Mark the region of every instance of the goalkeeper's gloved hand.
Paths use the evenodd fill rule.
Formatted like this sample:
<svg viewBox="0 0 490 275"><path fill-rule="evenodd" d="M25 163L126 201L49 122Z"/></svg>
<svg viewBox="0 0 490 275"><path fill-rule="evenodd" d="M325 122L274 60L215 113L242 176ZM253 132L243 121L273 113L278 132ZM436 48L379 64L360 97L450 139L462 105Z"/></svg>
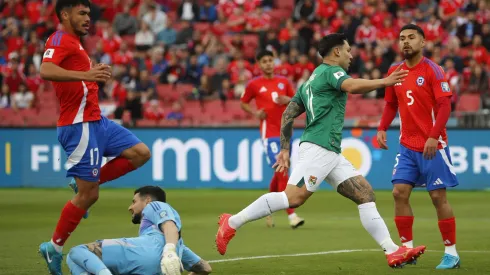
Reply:
<svg viewBox="0 0 490 275"><path fill-rule="evenodd" d="M182 266L181 261L176 252L176 247L174 244L168 243L170 244L166 244L163 250L163 256L161 260L161 270L164 275L181 275L181 271L183 270Z"/></svg>

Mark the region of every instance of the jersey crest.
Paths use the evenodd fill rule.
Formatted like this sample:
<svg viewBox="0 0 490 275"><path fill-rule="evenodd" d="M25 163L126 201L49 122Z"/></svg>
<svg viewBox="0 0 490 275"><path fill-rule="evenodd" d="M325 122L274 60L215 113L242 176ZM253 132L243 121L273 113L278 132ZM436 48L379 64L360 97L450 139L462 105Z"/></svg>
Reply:
<svg viewBox="0 0 490 275"><path fill-rule="evenodd" d="M420 76L417 78L417 84L418 86L422 86L423 85L425 81L424 77Z"/></svg>

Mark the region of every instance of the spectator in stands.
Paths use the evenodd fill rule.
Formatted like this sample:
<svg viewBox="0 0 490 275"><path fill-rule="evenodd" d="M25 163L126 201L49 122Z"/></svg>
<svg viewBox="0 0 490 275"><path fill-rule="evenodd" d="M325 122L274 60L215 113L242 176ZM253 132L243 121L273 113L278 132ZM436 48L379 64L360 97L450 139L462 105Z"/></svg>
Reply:
<svg viewBox="0 0 490 275"><path fill-rule="evenodd" d="M28 109L32 106L34 98L34 94L30 91L27 90L27 86L23 83L21 83L18 88L17 92L13 94L11 104L12 102L12 108L15 109Z"/></svg>
<svg viewBox="0 0 490 275"><path fill-rule="evenodd" d="M456 70L460 73L462 73L464 68L464 64L463 59L459 56L458 52L460 48L459 47L459 39L455 37L453 37L448 43L447 47L448 53L442 58L441 63L444 65L447 59L451 59L453 62Z"/></svg>
<svg viewBox="0 0 490 275"><path fill-rule="evenodd" d="M145 21L141 23L141 27L139 31L136 33L135 40L136 49L139 51L146 51L150 49L154 44L155 43L155 39L154 32L150 31L149 24Z"/></svg>
<svg viewBox="0 0 490 275"><path fill-rule="evenodd" d="M337 11L338 7L338 4L336 0L318 0L316 3L317 8L316 9L316 18L319 22L322 18L326 18L329 19L334 16Z"/></svg>
<svg viewBox="0 0 490 275"><path fill-rule="evenodd" d="M482 27L482 35L483 41L482 43L486 50L490 52L490 22L485 24Z"/></svg>
<svg viewBox="0 0 490 275"><path fill-rule="evenodd" d="M210 60L209 56L208 55L204 50L204 48L201 44L197 44L194 49L198 60L197 61L199 66L203 67L208 66L209 66Z"/></svg>
<svg viewBox="0 0 490 275"><path fill-rule="evenodd" d="M130 35L135 35L138 30L138 22L136 18L130 14L130 6L128 5L123 5L123 12L117 14L112 25L113 29L115 33L121 36Z"/></svg>
<svg viewBox="0 0 490 275"><path fill-rule="evenodd" d="M152 100L149 102L149 106L146 109L144 113L144 115L145 119L158 121L164 118L165 117L163 107L162 109L158 100Z"/></svg>
<svg viewBox="0 0 490 275"><path fill-rule="evenodd" d="M136 82L136 90L135 88L136 93L138 93L141 98L141 102L143 103L147 102L151 100L158 100L158 95L156 92L156 85L154 81L150 79L150 75L148 71L143 69L140 73L140 77L139 78Z"/></svg>
<svg viewBox="0 0 490 275"><path fill-rule="evenodd" d="M244 31L246 23L246 17L241 6L238 6L233 9L233 12L227 20L226 23L230 31L234 32L235 33L240 33Z"/></svg>
<svg viewBox="0 0 490 275"><path fill-rule="evenodd" d="M231 95L229 94L228 93L228 98L231 99L236 99L241 98L241 97L245 91L246 85L248 81L244 75L240 75L237 82L233 87Z"/></svg>
<svg viewBox="0 0 490 275"><path fill-rule="evenodd" d="M182 21L181 24L181 30L177 33L176 37L175 44L179 45L183 44L187 44L188 41L192 39L194 30L192 25L190 21Z"/></svg>
<svg viewBox="0 0 490 275"><path fill-rule="evenodd" d="M464 47L468 46L472 44L472 39L474 35L481 35L482 31L482 25L476 20L474 12L469 12L466 18L466 22L459 27L457 35L461 42L461 46Z"/></svg>
<svg viewBox="0 0 490 275"><path fill-rule="evenodd" d="M225 58L222 58L217 61L216 66L216 73L211 77L210 82L210 89L212 94L216 94L222 91L223 89L222 85L224 79L230 80L230 76L226 69L227 69L227 62Z"/></svg>
<svg viewBox="0 0 490 275"><path fill-rule="evenodd" d="M102 40L99 40L96 45L94 51L91 56L92 58L96 60L96 64L101 63L108 64L112 64L111 54L105 52L104 49L104 44Z"/></svg>
<svg viewBox="0 0 490 275"><path fill-rule="evenodd" d="M474 93L478 93L483 94L484 92L489 90L489 77L487 73L483 70L482 66L478 64L478 65L474 66L471 72L470 81L468 89L469 92Z"/></svg>
<svg viewBox="0 0 490 275"><path fill-rule="evenodd" d="M186 71L186 75L184 81L187 83L194 85L195 87L199 86L199 84L201 77L203 73L203 69L198 63L198 59L196 55L191 55L185 71Z"/></svg>
<svg viewBox="0 0 490 275"><path fill-rule="evenodd" d="M40 76L39 72L36 68L35 64L31 63L29 63L27 68L26 77L26 82L27 88L28 90L33 92L35 96L39 96L43 91L44 93L45 85L44 81Z"/></svg>
<svg viewBox="0 0 490 275"><path fill-rule="evenodd" d="M478 63L480 64L484 64L487 62L487 58L489 57L488 53L486 49L482 44L482 37L479 35L474 35L472 44L471 49L473 52L472 58Z"/></svg>
<svg viewBox="0 0 490 275"><path fill-rule="evenodd" d="M158 5L154 3L150 3L152 4L149 4L149 8L148 12L146 12L142 19L148 25L151 31L155 34L159 33L161 31L167 27L167 15L161 10L160 9Z"/></svg>
<svg viewBox="0 0 490 275"><path fill-rule="evenodd" d="M362 20L362 24L358 27L356 32L355 41L360 47L365 47L367 43L368 44L372 45L376 40L376 34L377 30L376 29L371 23L370 18L366 17L365 16Z"/></svg>
<svg viewBox="0 0 490 275"><path fill-rule="evenodd" d="M203 5L200 7L199 20L205 22L215 22L218 18L218 13L215 5L212 0L205 0Z"/></svg>
<svg viewBox="0 0 490 275"><path fill-rule="evenodd" d="M204 100L212 97L212 91L210 86L209 79L207 75L202 75L200 81L200 85L193 90L193 95L194 99L196 99L202 101Z"/></svg>
<svg viewBox="0 0 490 275"><path fill-rule="evenodd" d="M300 37L297 30L295 29L294 29L290 31L290 39L283 46L281 50L283 52L289 52L293 49L297 49L300 53L306 53L308 48L307 49L307 44L302 37Z"/></svg>
<svg viewBox="0 0 490 275"><path fill-rule="evenodd" d="M171 18L167 18L167 27L161 31L156 35L156 40L157 44L164 46L169 46L173 45L176 41L177 37L177 33L175 29L173 27L173 22Z"/></svg>
<svg viewBox="0 0 490 275"><path fill-rule="evenodd" d="M167 114L166 119L169 120L177 120L179 121L183 119L184 117L184 116L182 112L182 104L178 101L177 101L172 104L172 111Z"/></svg>
<svg viewBox="0 0 490 275"><path fill-rule="evenodd" d="M297 22L301 19L305 19L309 22L313 22L315 20L316 12L316 2L313 0L299 0L301 1L297 1L294 12L294 18Z"/></svg>
<svg viewBox="0 0 490 275"><path fill-rule="evenodd" d="M11 93L11 94L15 94L19 89L20 84L23 80L23 76L21 73L21 69L19 65L18 55L14 52L15 53L11 53L10 58L9 66L10 66L5 73L4 78L4 85L8 86Z"/></svg>
<svg viewBox="0 0 490 275"><path fill-rule="evenodd" d="M196 0L183 0L183 1L179 6L177 10L178 15L181 20L190 21L199 21L200 11L200 9L198 5L195 1Z"/></svg>
<svg viewBox="0 0 490 275"><path fill-rule="evenodd" d="M182 80L185 75L185 71L183 67L180 65L177 57L176 54L172 54L168 62L168 65L165 71L160 75L159 82L165 84L175 84L180 80Z"/></svg>
<svg viewBox="0 0 490 275"><path fill-rule="evenodd" d="M1 84L0 102L0 109L7 108L9 108L11 105L11 96L8 85L4 85L6 84L2 85Z"/></svg>

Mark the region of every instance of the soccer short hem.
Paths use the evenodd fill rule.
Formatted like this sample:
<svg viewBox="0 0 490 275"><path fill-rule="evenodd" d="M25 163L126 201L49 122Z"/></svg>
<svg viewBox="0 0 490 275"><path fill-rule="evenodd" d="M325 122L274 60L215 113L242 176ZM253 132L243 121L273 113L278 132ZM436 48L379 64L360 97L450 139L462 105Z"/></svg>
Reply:
<svg viewBox="0 0 490 275"><path fill-rule="evenodd" d="M340 159L339 163L335 166L333 170L329 173L325 180L330 185L331 185L334 190L337 190L338 186L345 181L351 178L356 177L361 175L347 159L342 155L338 155Z"/></svg>
<svg viewBox="0 0 490 275"><path fill-rule="evenodd" d="M289 179L288 184L295 185L299 188L306 184L306 189L311 192L315 192L320 186L322 182L339 163L340 163L341 159L337 153L328 150L315 144L307 142L301 142L299 150L299 158L298 162L293 170Z"/></svg>

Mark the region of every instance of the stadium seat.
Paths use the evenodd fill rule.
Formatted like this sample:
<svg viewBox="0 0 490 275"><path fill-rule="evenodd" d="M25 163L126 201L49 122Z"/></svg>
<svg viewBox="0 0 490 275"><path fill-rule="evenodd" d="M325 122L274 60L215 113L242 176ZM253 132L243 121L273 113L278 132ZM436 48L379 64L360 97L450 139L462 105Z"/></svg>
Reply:
<svg viewBox="0 0 490 275"><path fill-rule="evenodd" d="M462 112L474 112L479 110L480 108L480 95L478 94L464 94L460 95L459 100L456 106L456 110Z"/></svg>

